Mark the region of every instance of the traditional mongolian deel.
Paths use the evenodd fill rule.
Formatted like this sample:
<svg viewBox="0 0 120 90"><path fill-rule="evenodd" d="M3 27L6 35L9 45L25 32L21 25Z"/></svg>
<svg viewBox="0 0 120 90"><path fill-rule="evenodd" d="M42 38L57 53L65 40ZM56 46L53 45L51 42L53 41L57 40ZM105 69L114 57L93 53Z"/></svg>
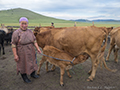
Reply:
<svg viewBox="0 0 120 90"><path fill-rule="evenodd" d="M38 67L37 66L35 56L34 41L35 43L36 39L32 31L28 29L25 31L24 31L20 29L16 29L18 30L14 31L12 38L12 43L13 47L16 47L18 56L19 56L19 61L17 63L17 72L21 72L19 73L23 74L25 73L30 75L33 71L36 71Z"/></svg>

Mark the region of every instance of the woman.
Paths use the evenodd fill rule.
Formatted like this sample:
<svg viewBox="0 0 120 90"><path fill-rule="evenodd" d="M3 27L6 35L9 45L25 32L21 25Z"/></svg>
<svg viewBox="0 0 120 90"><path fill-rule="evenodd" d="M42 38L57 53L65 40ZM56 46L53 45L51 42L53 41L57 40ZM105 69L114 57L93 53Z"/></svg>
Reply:
<svg viewBox="0 0 120 90"><path fill-rule="evenodd" d="M28 29L27 30L28 24L28 19L25 17L21 17L19 20L19 22L20 28L13 32L12 39L12 49L14 56L14 60L16 61L17 65L17 73L21 72L20 73L23 79L26 83L30 83L31 81L32 80L28 79L27 75L29 75L34 78L38 78L40 76L35 75L35 71L36 71L38 67L36 63L35 52L34 46L35 46L38 52L41 53L41 50L40 50L36 41L36 39L32 31Z"/></svg>

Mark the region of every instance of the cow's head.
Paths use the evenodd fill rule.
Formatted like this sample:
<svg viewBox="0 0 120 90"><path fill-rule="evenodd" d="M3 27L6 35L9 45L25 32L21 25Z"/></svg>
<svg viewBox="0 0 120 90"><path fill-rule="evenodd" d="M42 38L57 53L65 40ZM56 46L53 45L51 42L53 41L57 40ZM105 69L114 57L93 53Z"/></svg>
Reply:
<svg viewBox="0 0 120 90"><path fill-rule="evenodd" d="M107 28L108 32L109 34L113 28L114 27L109 27Z"/></svg>
<svg viewBox="0 0 120 90"><path fill-rule="evenodd" d="M40 27L35 27L34 31L33 32L35 36L40 32Z"/></svg>

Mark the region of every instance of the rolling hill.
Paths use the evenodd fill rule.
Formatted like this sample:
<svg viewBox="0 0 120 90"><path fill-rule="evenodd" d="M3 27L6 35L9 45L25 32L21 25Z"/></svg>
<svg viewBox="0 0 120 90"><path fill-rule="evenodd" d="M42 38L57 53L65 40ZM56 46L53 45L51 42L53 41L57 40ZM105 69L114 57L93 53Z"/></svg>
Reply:
<svg viewBox="0 0 120 90"><path fill-rule="evenodd" d="M16 9L2 10L0 12L0 23L18 23L19 18L22 17L27 17L28 18L30 23L52 23L50 22L59 23L57 22L61 23L65 23L69 22L69 23L73 21L71 21L63 20L50 17L45 16L34 12L26 9L18 8L14 8Z"/></svg>

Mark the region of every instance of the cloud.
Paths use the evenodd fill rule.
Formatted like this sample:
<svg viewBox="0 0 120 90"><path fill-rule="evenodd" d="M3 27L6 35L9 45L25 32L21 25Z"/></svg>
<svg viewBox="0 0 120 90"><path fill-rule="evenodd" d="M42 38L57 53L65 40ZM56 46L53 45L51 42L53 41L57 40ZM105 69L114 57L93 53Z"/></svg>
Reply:
<svg viewBox="0 0 120 90"><path fill-rule="evenodd" d="M56 1L50 0L33 0L35 1L31 0L1 0L0 3L0 10L15 8L23 8L31 10L35 12L37 12L44 15L53 17L63 19L92 19L105 18L120 19L120 11L119 13L120 7L120 1L118 0L98 0L100 1L96 0L54 0Z"/></svg>

